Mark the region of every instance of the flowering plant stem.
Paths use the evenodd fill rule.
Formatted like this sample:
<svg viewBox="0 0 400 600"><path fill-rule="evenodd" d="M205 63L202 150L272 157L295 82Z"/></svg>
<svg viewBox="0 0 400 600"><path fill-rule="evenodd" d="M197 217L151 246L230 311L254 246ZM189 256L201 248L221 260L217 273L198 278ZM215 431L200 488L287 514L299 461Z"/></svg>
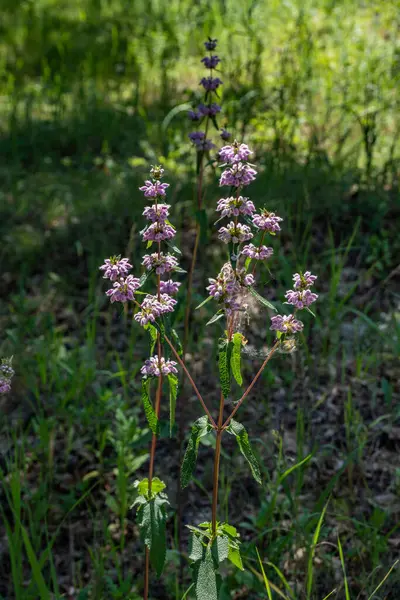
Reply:
<svg viewBox="0 0 400 600"><path fill-rule="evenodd" d="M149 496L151 496L152 490L152 481L153 477L155 456L157 440L157 436L154 432L152 436L150 454L150 459L148 475L148 484ZM144 600L148 600L150 567L150 551L147 545L145 547L145 562L144 585ZM162 387L162 375L160 375L158 379L155 404L155 412L157 419L159 419L160 411ZM160 333L157 333L157 354L159 362L161 361L162 353ZM160 277L158 277L158 298L160 295Z"/></svg>

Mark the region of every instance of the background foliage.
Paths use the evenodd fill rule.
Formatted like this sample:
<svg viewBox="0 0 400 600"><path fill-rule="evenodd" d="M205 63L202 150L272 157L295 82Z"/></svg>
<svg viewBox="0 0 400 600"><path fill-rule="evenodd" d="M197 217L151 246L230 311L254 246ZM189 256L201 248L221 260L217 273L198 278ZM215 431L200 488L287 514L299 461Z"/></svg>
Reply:
<svg viewBox="0 0 400 600"><path fill-rule="evenodd" d="M226 571L223 598L267 598L256 546L275 598L279 587L289 597L322 599L335 587L333 598L368 598L394 562L399 546L400 485L399 372L400 329L399 286L399 132L400 6L397 0L224 1L152 0L3 0L0 28L0 355L13 355L17 376L12 394L1 399L1 484L0 593L3 598L136 598L141 588L142 564L141 546L131 506L134 479L145 472L150 435L141 412L139 371L147 345L127 314L108 308L98 270L103 258L117 252L136 259L143 199L137 189L152 163L163 162L172 185L169 197L187 265L194 240L195 215L192 207L195 161L188 139L187 108L200 97L202 43L208 35L218 37L222 68L224 118L229 129L254 147L261 174L249 191L257 206L267 205L285 218L270 272L264 274L264 293L271 301L281 299L295 269L306 267L319 274L320 301L316 320L306 330L298 353L274 360L241 415L262 463L263 487L258 491L232 440L222 460L221 514L241 531L245 571ZM168 425L161 423L162 436L155 469L166 479L172 507L168 509L169 565L162 583L154 581L153 598L181 598L174 516L178 459L175 441L168 439ZM211 314L207 305L197 313L191 331L191 367L212 399L217 373L209 356L217 357L216 325L203 329ZM217 175L210 168L207 198L208 228L204 228L194 302L204 299L206 279L218 270L222 250L213 233ZM212 439L205 436L199 448L201 469L186 496L185 522L208 520ZM243 328L249 341L243 376L249 377L261 360L254 349L264 347L267 321L255 304L252 321ZM395 568L375 598L398 598L400 578ZM188 421L200 416L194 398L186 396ZM338 545L339 533L348 577L345 583ZM182 322L184 295L176 319ZM318 520L330 497L322 523Z"/></svg>

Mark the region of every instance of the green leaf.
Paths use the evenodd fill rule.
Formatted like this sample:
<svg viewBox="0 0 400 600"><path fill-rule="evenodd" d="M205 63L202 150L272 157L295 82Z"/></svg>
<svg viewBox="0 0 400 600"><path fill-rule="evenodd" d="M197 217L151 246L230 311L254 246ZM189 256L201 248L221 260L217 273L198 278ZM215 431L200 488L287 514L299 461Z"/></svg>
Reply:
<svg viewBox="0 0 400 600"><path fill-rule="evenodd" d="M220 383L222 392L225 399L229 397L231 392L230 387L230 368L229 366L231 350L231 344L225 339L220 339L219 344L219 351L218 362Z"/></svg>
<svg viewBox="0 0 400 600"><path fill-rule="evenodd" d="M277 309L273 306L273 304L264 298L256 291L254 287L250 286L249 288L250 292L256 299L259 303L268 308L275 311L276 313Z"/></svg>
<svg viewBox="0 0 400 600"><path fill-rule="evenodd" d="M212 552L215 560L218 564L222 562L228 558L229 552L229 538L224 535L218 535L214 541L212 548Z"/></svg>
<svg viewBox="0 0 400 600"><path fill-rule="evenodd" d="M137 519L142 541L149 548L150 554L150 561L157 574L158 578L161 574L164 566L166 554L166 512L165 505L168 501L163 493L139 506L137 515Z"/></svg>
<svg viewBox="0 0 400 600"><path fill-rule="evenodd" d="M206 326L212 324L220 319L224 316L224 312L221 310L218 311L218 312L214 314L214 315L206 324Z"/></svg>
<svg viewBox="0 0 400 600"><path fill-rule="evenodd" d="M240 387L243 383L243 380L241 372L241 351L243 336L241 333L237 332L233 335L233 345L231 357L231 361L230 361L232 373L236 381Z"/></svg>
<svg viewBox="0 0 400 600"><path fill-rule="evenodd" d="M177 351L179 356L182 356L183 354L183 348L179 337L175 329L171 329L171 333L172 337L175 342Z"/></svg>
<svg viewBox="0 0 400 600"><path fill-rule="evenodd" d="M165 240L166 244L170 247L172 251L178 255L182 255L182 253L180 249L171 242L169 240Z"/></svg>
<svg viewBox="0 0 400 600"><path fill-rule="evenodd" d="M307 600L310 600L313 582L313 563L315 551L318 541L323 521L327 507L329 503L329 498L322 511L315 531L313 537L312 544L308 558L307 573L306 596Z"/></svg>
<svg viewBox="0 0 400 600"><path fill-rule="evenodd" d="M188 485L192 477L197 458L198 450L200 439L212 430L212 427L208 420L208 417L205 415L198 419L193 423L190 436L184 457L181 468L181 485L183 489Z"/></svg>
<svg viewBox="0 0 400 600"><path fill-rule="evenodd" d="M229 546L228 559L234 565L241 570L245 570L244 569L240 553L240 549Z"/></svg>
<svg viewBox="0 0 400 600"><path fill-rule="evenodd" d="M171 373L167 375L169 386L170 410L170 435L172 438L172 432L175 421L175 415L177 396L179 382L177 376Z"/></svg>
<svg viewBox="0 0 400 600"><path fill-rule="evenodd" d="M151 339L150 354L151 355L153 355L154 350L157 340L158 333L156 327L154 327L151 323L147 323L149 324L145 325L144 329L148 331Z"/></svg>
<svg viewBox="0 0 400 600"><path fill-rule="evenodd" d="M143 273L139 280L139 287L142 287L146 281L148 277L149 273L150 272L146 272L144 273Z"/></svg>
<svg viewBox="0 0 400 600"><path fill-rule="evenodd" d="M150 383L150 379L142 379L142 398L145 414L150 428L154 435L158 433L158 419L150 400L149 395Z"/></svg>
<svg viewBox="0 0 400 600"><path fill-rule="evenodd" d="M190 542L189 559L195 562L202 559L204 551L204 547L198 535L194 532L191 534Z"/></svg>
<svg viewBox="0 0 400 600"><path fill-rule="evenodd" d="M200 308L206 304L208 302L213 299L213 296L209 296L199 304L195 309L196 310Z"/></svg>
<svg viewBox="0 0 400 600"><path fill-rule="evenodd" d="M240 450L242 454L247 461L250 467L253 476L256 481L261 485L261 475L259 466L256 458L254 454L249 441L248 434L243 425L232 419L228 427L227 428L227 432L235 436Z"/></svg>
<svg viewBox="0 0 400 600"><path fill-rule="evenodd" d="M197 600L218 600L218 595L217 576L215 571L213 559L210 551L208 548L204 557L197 565L196 563L195 576L195 588Z"/></svg>
<svg viewBox="0 0 400 600"><path fill-rule="evenodd" d="M147 477L145 479L135 482L135 487L137 490L139 495L143 496L147 499L149 499L149 481ZM157 477L153 477L152 480L152 486L151 490L152 492L152 496L158 494L164 490L166 486L164 482Z"/></svg>
<svg viewBox="0 0 400 600"><path fill-rule="evenodd" d="M41 600L50 600L51 596L46 584L37 558L34 551L27 532L24 527L20 524L21 532L27 554L28 558L32 571L35 582L37 586L40 597Z"/></svg>
<svg viewBox="0 0 400 600"><path fill-rule="evenodd" d="M237 529L233 526L227 523L223 523L222 525L221 523L221 529L231 537L234 538L240 537L239 536L238 532L237 534Z"/></svg>
<svg viewBox="0 0 400 600"><path fill-rule="evenodd" d="M273 600L272 597L271 589L270 584L265 572L264 567L262 562L257 548L256 547L256 551L259 563L262 573L263 579L266 589L268 597L268 600Z"/></svg>

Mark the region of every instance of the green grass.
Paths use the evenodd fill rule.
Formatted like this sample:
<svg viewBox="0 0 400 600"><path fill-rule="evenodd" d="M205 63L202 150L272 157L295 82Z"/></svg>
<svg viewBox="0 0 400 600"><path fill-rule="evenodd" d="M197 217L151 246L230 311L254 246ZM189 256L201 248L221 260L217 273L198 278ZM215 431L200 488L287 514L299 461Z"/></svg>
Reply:
<svg viewBox="0 0 400 600"><path fill-rule="evenodd" d="M150 434L143 419L138 372L148 348L127 313L109 307L98 268L105 256L127 253L139 266L142 196L137 190L152 163L164 162L185 267L189 265L195 219L192 205L195 170L185 114L189 102L198 99L203 40L209 35L219 38L223 86L223 124L254 147L260 175L248 191L257 206L266 205L284 217L282 233L273 243L276 256L261 278L261 289L270 300L280 302L295 270L306 267L319 274L317 319L308 319L298 353L276 357L241 414L261 460L264 485L256 490L233 446L226 446L222 459L220 512L241 530L245 572L226 571L222 597L313 599L399 597L400 579L395 565L400 517L398 476L399 370L400 335L398 277L400 196L399 191L399 49L396 37L400 23L397 2L313 1L188 2L102 0L14 2L3 0L0 44L0 355L14 355L16 375L13 393L0 401L1 528L0 598L21 600L74 597L79 600L138 599L142 584L142 550L130 505L133 481L145 471ZM162 582L153 584L153 598L192 599L189 576L179 586L173 512L178 451L163 421L156 468L164 461L173 510L168 524L169 562ZM195 279L194 304L204 300L206 280L216 272L223 256L213 228L218 174L208 170L207 231ZM203 390L216 381L214 333L219 324L202 329L213 313L209 303L194 314L191 349ZM202 470L188 496L196 514L206 510L211 481L210 440L200 447ZM245 332L250 344L260 348L268 329L265 316L257 315ZM243 375L248 380L259 359L244 358ZM179 325L184 311L184 294L176 312ZM197 407L189 403L189 417L198 418Z"/></svg>

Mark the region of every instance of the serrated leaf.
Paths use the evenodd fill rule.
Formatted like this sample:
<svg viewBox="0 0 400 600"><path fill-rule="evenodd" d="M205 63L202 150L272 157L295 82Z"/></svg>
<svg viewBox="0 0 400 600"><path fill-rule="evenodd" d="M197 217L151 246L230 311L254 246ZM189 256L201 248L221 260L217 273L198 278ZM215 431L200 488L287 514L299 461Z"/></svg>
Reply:
<svg viewBox="0 0 400 600"><path fill-rule="evenodd" d="M195 310L199 309L203 306L208 302L213 299L213 296L209 296L204 300L196 307L195 306Z"/></svg>
<svg viewBox="0 0 400 600"><path fill-rule="evenodd" d="M261 485L261 475L259 466L256 458L251 447L247 431L246 430L243 425L232 419L226 431L235 436L241 453L247 461L250 467L253 476L256 481Z"/></svg>
<svg viewBox="0 0 400 600"><path fill-rule="evenodd" d="M222 339L219 343L219 352L218 359L219 375L220 383L222 392L225 399L230 396L230 365L229 367L230 360L229 360L231 353L231 344L226 340Z"/></svg>
<svg viewBox="0 0 400 600"><path fill-rule="evenodd" d="M146 281L148 277L149 273L148 272L144 272L146 273L143 273L139 280L139 287L142 287Z"/></svg>
<svg viewBox="0 0 400 600"><path fill-rule="evenodd" d="M223 523L221 526L221 529L226 533L233 538L235 538L240 537L238 533L237 534L237 529L233 526L227 523Z"/></svg>
<svg viewBox="0 0 400 600"><path fill-rule="evenodd" d="M204 547L201 541L197 535L193 532L191 536L190 540L189 559L195 562L202 559L204 551Z"/></svg>
<svg viewBox="0 0 400 600"><path fill-rule="evenodd" d="M172 436L172 431L175 421L175 417L176 405L178 389L179 382L177 376L171 373L167 375L169 386L170 412L170 436Z"/></svg>
<svg viewBox="0 0 400 600"><path fill-rule="evenodd" d="M218 600L218 596L217 577L215 572L213 559L210 550L208 549L203 559L196 564L195 575L195 582L196 600Z"/></svg>
<svg viewBox="0 0 400 600"><path fill-rule="evenodd" d="M168 240L165 240L166 244L170 247L173 252L180 256L182 253L180 249L178 247Z"/></svg>
<svg viewBox="0 0 400 600"><path fill-rule="evenodd" d="M157 434L158 430L158 419L150 400L149 395L150 383L150 379L142 379L142 400L146 417L150 428L153 434Z"/></svg>
<svg viewBox="0 0 400 600"><path fill-rule="evenodd" d="M229 548L228 556L228 560L238 568L241 570L244 570L240 552L238 548L235 548L231 546Z"/></svg>
<svg viewBox="0 0 400 600"><path fill-rule="evenodd" d="M148 478L143 479L143 480L135 482L135 487L138 493L146 498L149 498L149 482ZM157 477L153 477L152 480L152 485L151 492L152 490L152 495L156 495L164 490L166 486L164 482Z"/></svg>
<svg viewBox="0 0 400 600"><path fill-rule="evenodd" d="M150 355L153 355L154 350L157 340L158 333L156 327L150 323L149 323L144 326L144 329L148 331L150 336L151 342L150 351Z"/></svg>
<svg viewBox="0 0 400 600"><path fill-rule="evenodd" d="M212 547L212 551L215 561L219 564L228 558L229 550L229 537L222 535L218 535L214 541Z"/></svg>
<svg viewBox="0 0 400 600"><path fill-rule="evenodd" d="M164 566L166 554L166 513L165 506L168 502L164 495L158 496L139 506L137 516L137 520L140 531L142 542L149 548L150 554L150 561L158 576L160 576Z"/></svg>
<svg viewBox="0 0 400 600"><path fill-rule="evenodd" d="M243 384L243 380L241 372L241 352L243 335L237 331L233 336L233 345L231 357L231 361L230 361L232 373L236 381L240 386Z"/></svg>
<svg viewBox="0 0 400 600"><path fill-rule="evenodd" d="M223 317L224 316L224 312L221 310L220 310L206 323L206 327L207 326L217 321Z"/></svg>
<svg viewBox="0 0 400 600"><path fill-rule="evenodd" d="M196 464L199 443L201 438L211 431L212 427L208 420L208 417L205 415L198 419L193 423L190 436L184 457L181 468L181 485L183 489L189 484Z"/></svg>
<svg viewBox="0 0 400 600"><path fill-rule="evenodd" d="M259 303L268 308L275 311L276 313L277 309L273 306L273 304L264 298L256 291L254 287L250 286L249 288L250 292L256 299Z"/></svg>

